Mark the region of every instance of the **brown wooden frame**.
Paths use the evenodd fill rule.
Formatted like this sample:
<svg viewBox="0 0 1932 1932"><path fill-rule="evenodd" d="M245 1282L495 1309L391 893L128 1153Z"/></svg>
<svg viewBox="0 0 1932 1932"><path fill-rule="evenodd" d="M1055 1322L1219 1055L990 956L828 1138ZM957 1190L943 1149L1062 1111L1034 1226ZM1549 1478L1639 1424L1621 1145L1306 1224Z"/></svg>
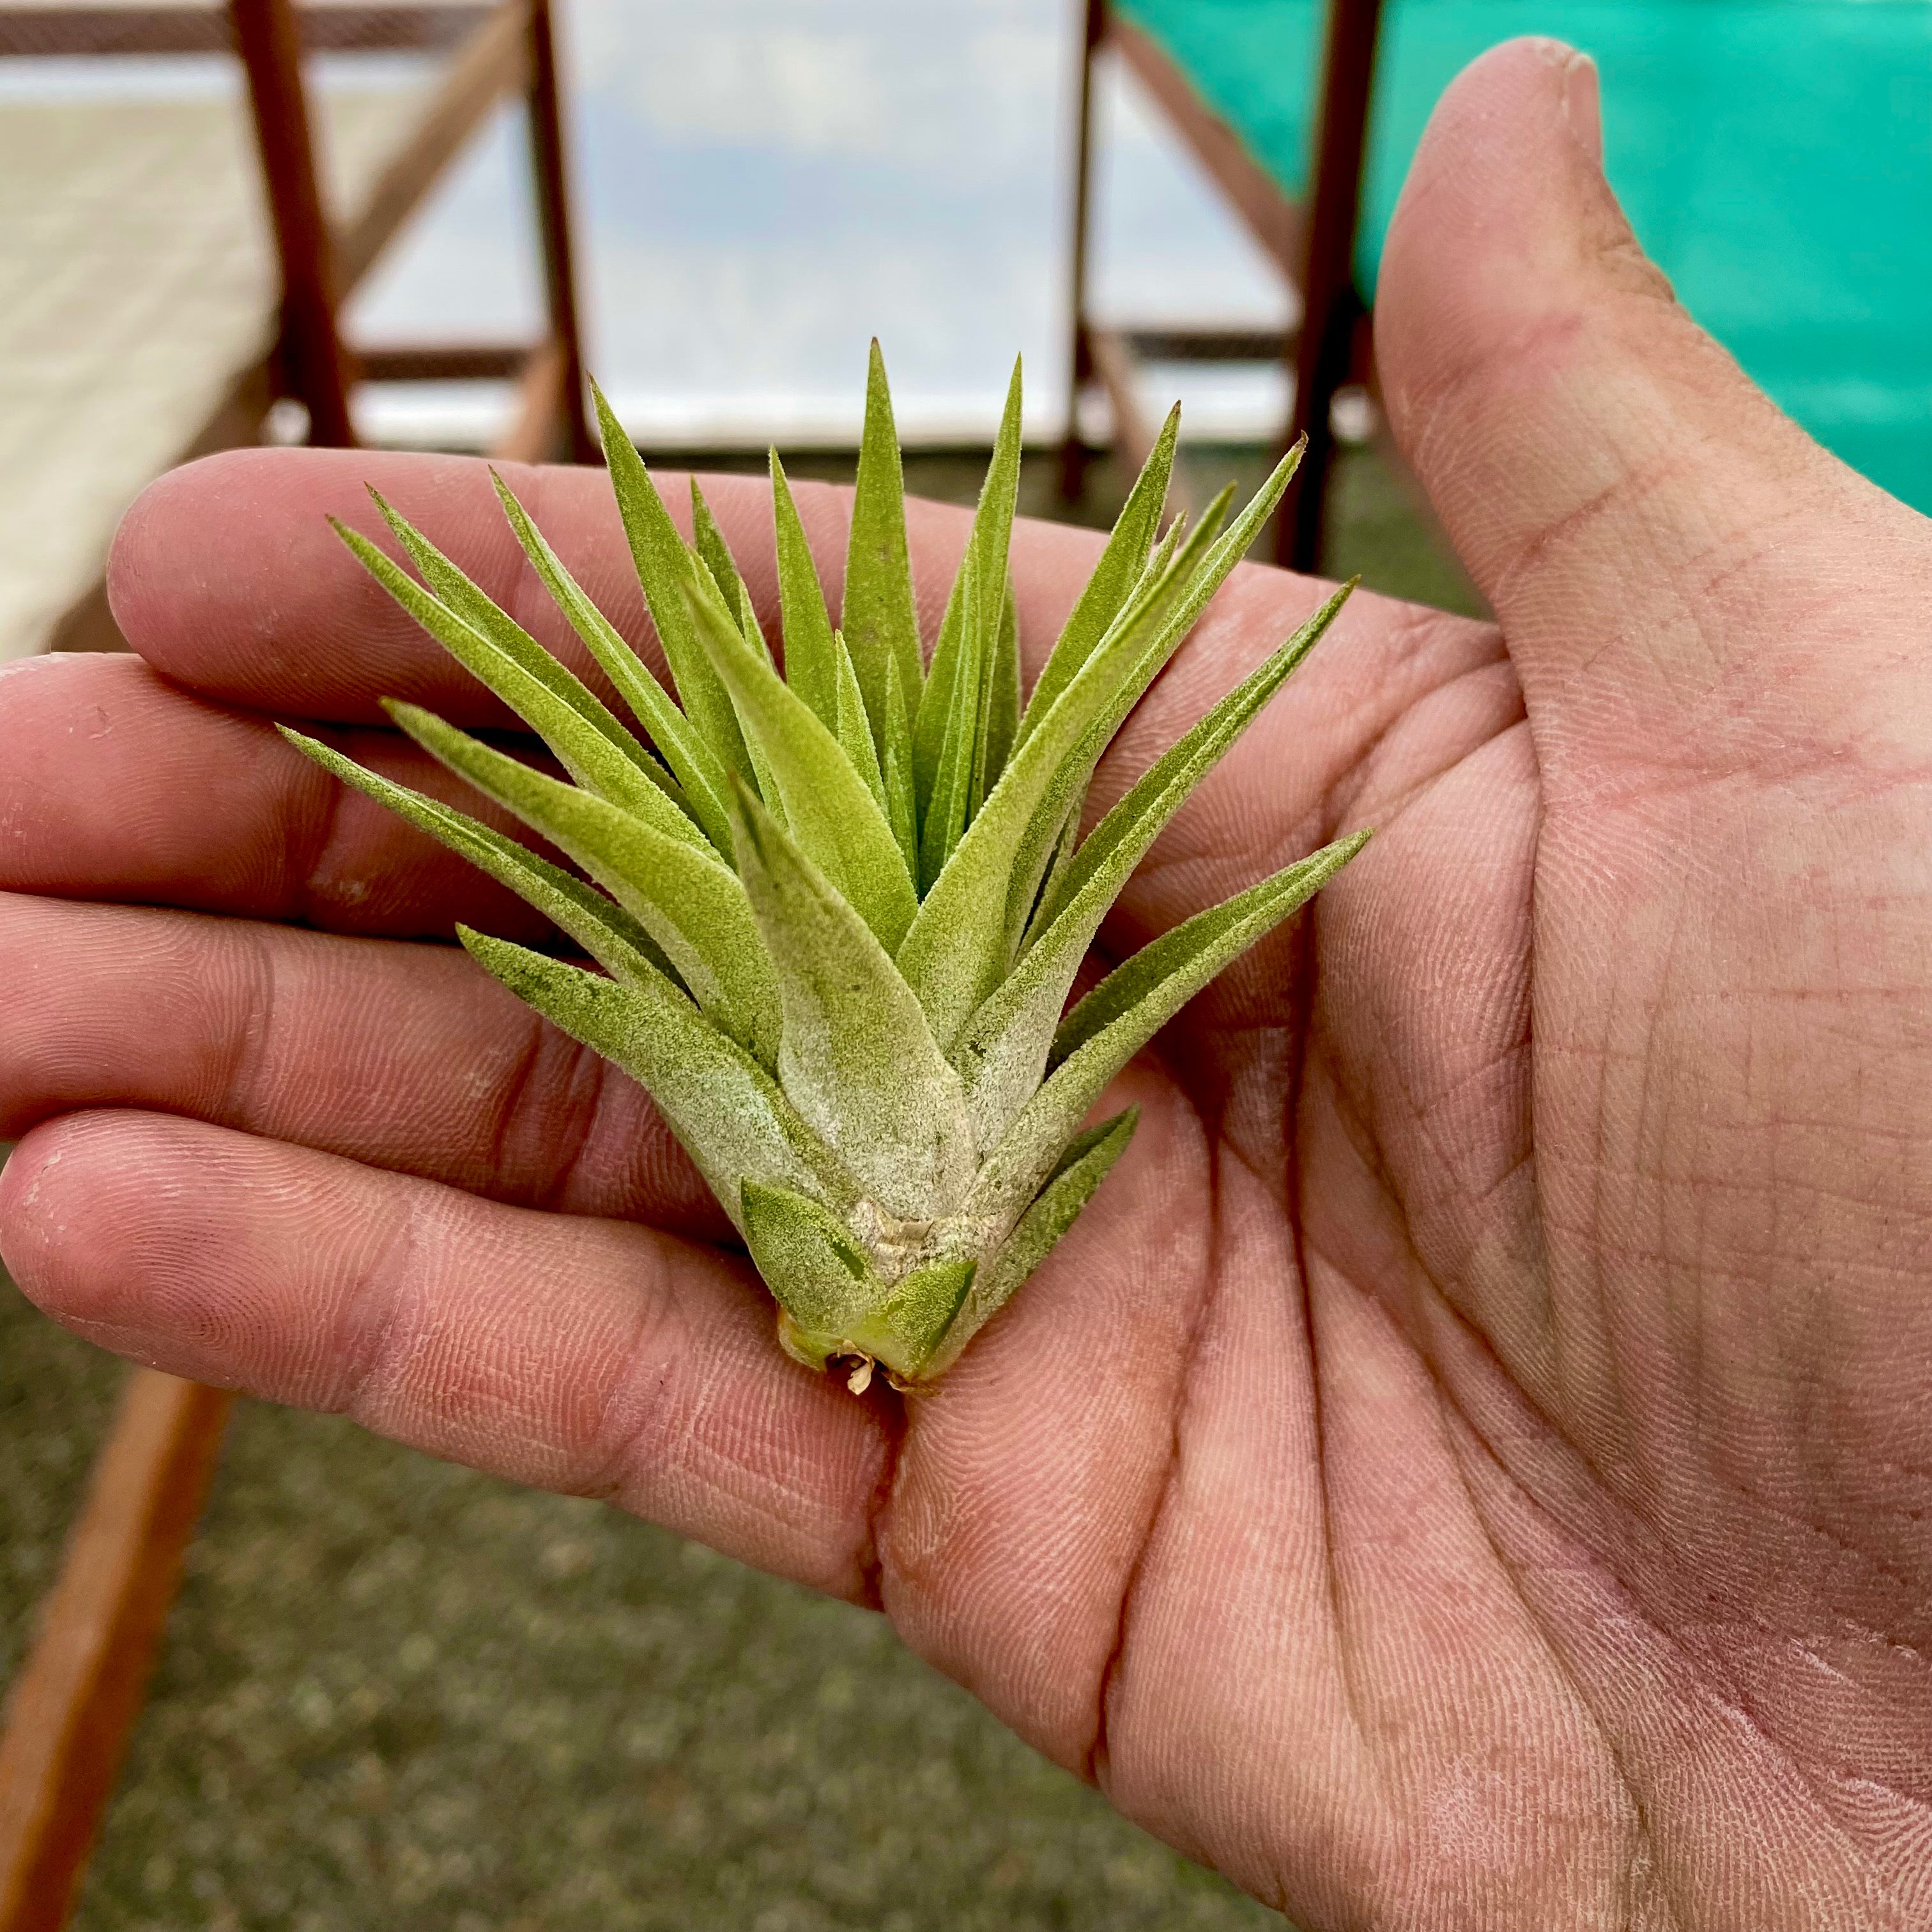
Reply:
<svg viewBox="0 0 1932 1932"><path fill-rule="evenodd" d="M492 454L506 461L596 453L585 412L550 0L502 0L490 6L291 6L289 0L232 0L235 45L246 64L284 281L283 327L274 353L241 374L182 458L254 441L278 394L294 395L308 407L314 442L352 440L346 393L350 380L518 380L518 407ZM58 1932L71 1910L138 1716L194 1530L218 1458L232 1396L148 1370L131 1371L30 1652L10 1688L0 1722L0 1932ZM355 348L343 344L335 323L340 297L359 280L500 95L519 83L526 92L550 328L535 348L492 344ZM332 234L322 216L298 63L304 48L397 44L459 46L454 63L429 110L348 230ZM226 42L191 37L223 17L209 8L0 10L0 52L206 52ZM99 586L70 612L57 645L120 644ZM460 42L447 32L453 16L465 21Z"/></svg>
<svg viewBox="0 0 1932 1932"><path fill-rule="evenodd" d="M1276 560L1294 568L1312 571L1318 564L1326 484L1334 448L1329 414L1337 388L1368 378L1372 362L1366 308L1356 289L1353 270L1367 122L1382 0L1329 0L1310 193L1304 202L1287 195L1159 44L1100 0L1079 0L1082 11L1070 280L1071 327L1069 406L1061 457L1062 494L1070 502L1078 494L1086 452L1077 419L1082 387L1097 379L1108 393L1121 452L1136 464L1144 460L1154 433L1138 406L1133 367L1150 342L1165 356L1245 360L1283 358L1292 381L1293 404L1282 447L1306 434L1308 449L1274 522ZM1103 47L1116 52L1170 119L1262 250L1302 298L1300 325L1270 342L1267 356L1253 331L1106 331L1093 325L1087 310L1092 166L1091 77L1094 59Z"/></svg>
<svg viewBox="0 0 1932 1932"><path fill-rule="evenodd" d="M292 0L231 0L236 47L246 74L256 141L280 271L282 287L278 356L281 387L308 408L309 442L321 447L350 447L356 440L350 413L346 363L337 323L335 266L315 166L314 146L301 70L302 49Z"/></svg>
<svg viewBox="0 0 1932 1932"><path fill-rule="evenodd" d="M69 57L112 55L219 54L234 50L232 19L226 7L211 0L157 0L152 4L118 4L114 0L71 0L71 4L33 4L30 0L10 0L0 11L0 55ZM468 38L490 10L494 0L314 0L297 10L303 52L408 49L450 50Z"/></svg>

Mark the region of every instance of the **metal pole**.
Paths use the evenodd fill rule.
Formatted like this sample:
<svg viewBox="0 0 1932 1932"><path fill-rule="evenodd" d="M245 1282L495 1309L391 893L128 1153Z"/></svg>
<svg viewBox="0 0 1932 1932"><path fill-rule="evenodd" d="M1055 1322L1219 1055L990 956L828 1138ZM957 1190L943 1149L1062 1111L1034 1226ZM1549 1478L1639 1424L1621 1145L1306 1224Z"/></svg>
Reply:
<svg viewBox="0 0 1932 1932"><path fill-rule="evenodd" d="M1307 451L1276 515L1276 561L1297 570L1312 571L1319 566L1326 484L1334 450L1329 413L1334 393L1346 376L1352 333L1362 308L1353 276L1360 191L1382 0L1330 0L1325 41L1321 102L1301 287L1304 310L1293 358L1293 405L1284 447L1305 433Z"/></svg>
<svg viewBox="0 0 1932 1932"><path fill-rule="evenodd" d="M550 0L529 0L530 58L527 96L528 127L550 335L561 364L560 373L563 452L573 463L598 460L598 446L589 427L585 406L585 381L574 275L554 24Z"/></svg>
<svg viewBox="0 0 1932 1932"><path fill-rule="evenodd" d="M286 391L304 403L309 413L310 444L350 447L356 440L349 410L345 364L337 330L331 240L316 184L310 125L302 81L298 28L290 0L231 0L236 42L247 74L253 116L281 274L280 358Z"/></svg>
<svg viewBox="0 0 1932 1932"><path fill-rule="evenodd" d="M1085 320L1090 203L1093 75L1096 54L1106 32L1106 0L1075 0L1082 10L1082 40L1077 82L1069 295L1070 332L1066 421L1060 451L1060 494L1063 503L1078 501L1084 488L1086 452L1078 419L1081 392L1094 374L1094 364Z"/></svg>

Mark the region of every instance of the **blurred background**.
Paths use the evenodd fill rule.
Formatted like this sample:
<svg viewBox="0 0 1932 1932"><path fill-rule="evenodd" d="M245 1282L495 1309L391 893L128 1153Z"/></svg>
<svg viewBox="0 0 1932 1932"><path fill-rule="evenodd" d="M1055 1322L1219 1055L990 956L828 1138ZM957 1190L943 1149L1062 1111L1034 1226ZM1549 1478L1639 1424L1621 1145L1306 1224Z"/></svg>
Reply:
<svg viewBox="0 0 1932 1932"><path fill-rule="evenodd" d="M1292 428L1314 433L1322 473L1277 536L1278 552L1446 609L1482 608L1386 438L1367 344L1379 238L1429 105L1464 60L1516 31L1562 33L1600 59L1611 179L1685 302L1807 428L1890 490L1932 511L1932 0L105 0L67 6L0 0L0 655L119 646L99 576L116 518L150 478L196 452L252 440L348 442L587 457L576 372L587 366L649 458L744 468L776 441L796 474L850 477L868 336L884 340L914 490L970 502L1016 352L1029 373L1024 509L1104 524L1168 400L1186 404L1180 497L1258 477ZM0 1932L60 1924L88 1928L627 1927L1237 1927L1268 1916L1124 1822L904 1652L878 1619L810 1598L590 1505L526 1493L379 1443L338 1422L240 1404L230 1418L162 1390L133 1428L119 1365L40 1320L0 1277L0 1679L16 1690L0 1762ZM88 1475L104 1448L120 1490Z"/></svg>

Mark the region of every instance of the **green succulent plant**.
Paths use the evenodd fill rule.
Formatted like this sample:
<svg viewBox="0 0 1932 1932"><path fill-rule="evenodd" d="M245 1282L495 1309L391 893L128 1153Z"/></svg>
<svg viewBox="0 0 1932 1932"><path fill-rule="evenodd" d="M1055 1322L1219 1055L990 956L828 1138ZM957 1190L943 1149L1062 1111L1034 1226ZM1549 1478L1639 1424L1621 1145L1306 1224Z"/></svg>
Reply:
<svg viewBox="0 0 1932 1932"><path fill-rule="evenodd" d="M1065 1006L1102 918L1162 827L1305 656L1348 594L1346 586L1160 758L1083 838L1087 786L1106 747L1252 542L1293 472L1293 454L1226 530L1230 489L1192 525L1160 529L1179 419L1172 414L1030 694L1024 696L1008 555L1021 456L1018 365L970 536L928 666L923 662L905 532L901 462L883 364L873 345L840 626L834 626L777 455L771 461L783 651L780 670L725 543L693 481L694 542L686 543L601 392L596 398L609 476L677 701L572 578L502 479L497 493L524 553L654 749L378 495L375 502L420 580L367 538L338 524L338 533L396 602L536 733L574 783L544 774L410 704L386 707L411 739L566 855L582 876L291 730L284 734L315 760L518 892L595 962L599 972L459 926L460 940L482 967L549 1019L641 1082L736 1226L777 1303L782 1345L808 1365L850 1362L855 1388L880 1364L902 1386L934 1378L1048 1254L1128 1144L1135 1112L1084 1124L1112 1078L1213 976L1301 904L1360 848L1366 832L1335 842L1163 934Z"/></svg>

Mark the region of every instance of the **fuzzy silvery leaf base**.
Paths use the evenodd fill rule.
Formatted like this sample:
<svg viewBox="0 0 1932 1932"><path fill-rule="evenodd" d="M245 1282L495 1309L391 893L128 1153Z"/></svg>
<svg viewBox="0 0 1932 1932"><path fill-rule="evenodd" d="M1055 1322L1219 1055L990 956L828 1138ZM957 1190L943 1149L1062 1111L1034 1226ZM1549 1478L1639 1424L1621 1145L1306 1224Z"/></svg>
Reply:
<svg viewBox="0 0 1932 1932"><path fill-rule="evenodd" d="M1133 1132L1132 1110L1088 1128L1085 1119L1115 1074L1225 965L1296 910L1360 847L1365 832L1330 845L1166 933L1065 1006L1102 919L1159 832L1333 620L1346 586L1167 752L1082 838L1087 784L1108 742L1252 542L1292 473L1292 454L1232 523L1226 491L1193 526L1160 530L1179 417L1170 418L1030 695L1024 695L1008 555L1020 460L1018 368L974 521L928 668L917 626L891 401L874 344L840 622L834 626L776 455L771 460L783 650L776 662L728 549L693 482L694 542L686 543L601 394L596 398L610 477L676 699L580 589L500 479L503 509L532 565L641 730L640 737L379 496L412 575L367 538L338 526L343 540L402 606L538 734L572 781L548 777L412 705L387 706L404 732L569 857L580 877L452 808L396 785L292 730L305 753L520 893L596 963L598 972L462 928L461 940L483 967L543 1015L641 1082L738 1228L779 1306L779 1340L802 1363L848 1362L857 1388L879 1364L902 1386L934 1378L1042 1260L1094 1193Z"/></svg>

